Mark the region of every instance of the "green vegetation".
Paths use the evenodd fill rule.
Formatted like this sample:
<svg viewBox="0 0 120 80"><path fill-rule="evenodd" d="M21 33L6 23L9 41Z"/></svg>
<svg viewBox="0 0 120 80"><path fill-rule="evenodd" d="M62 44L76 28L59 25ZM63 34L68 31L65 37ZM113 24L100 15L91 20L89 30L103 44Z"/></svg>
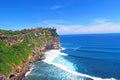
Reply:
<svg viewBox="0 0 120 80"><path fill-rule="evenodd" d="M5 75L8 76L8 75L14 67L18 66L21 62L22 61L27 59L31 52L30 48L28 46L27 47L25 43L16 44L11 46L9 44L5 44L4 42L0 40L0 62L1 60L0 65L0 72Z"/></svg>
<svg viewBox="0 0 120 80"><path fill-rule="evenodd" d="M8 30L10 31L4 30L0 30L0 33L6 37L8 38L2 39L0 38L0 74L2 74L6 76L7 77L12 70L21 63L26 60L27 60L27 58L31 55L32 51L32 49L36 50L40 48L43 44L49 42L52 38L54 36L58 36L55 30L56 29L47 28L45 29L40 28L36 29L27 29L29 30L25 29L20 31L14 31ZM0 36L1 37L1 34Z"/></svg>

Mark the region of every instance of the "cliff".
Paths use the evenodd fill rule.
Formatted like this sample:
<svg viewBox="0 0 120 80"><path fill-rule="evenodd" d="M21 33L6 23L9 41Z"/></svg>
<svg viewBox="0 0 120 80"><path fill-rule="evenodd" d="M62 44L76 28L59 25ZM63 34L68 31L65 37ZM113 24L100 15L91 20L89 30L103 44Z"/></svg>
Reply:
<svg viewBox="0 0 120 80"><path fill-rule="evenodd" d="M60 49L60 43L58 34L56 33L56 29L48 28L38 28L34 29L26 29L19 31L12 31L0 30L0 80L24 80L24 76L25 74L29 69L29 65L34 62L38 60L45 59L44 52L51 49Z"/></svg>

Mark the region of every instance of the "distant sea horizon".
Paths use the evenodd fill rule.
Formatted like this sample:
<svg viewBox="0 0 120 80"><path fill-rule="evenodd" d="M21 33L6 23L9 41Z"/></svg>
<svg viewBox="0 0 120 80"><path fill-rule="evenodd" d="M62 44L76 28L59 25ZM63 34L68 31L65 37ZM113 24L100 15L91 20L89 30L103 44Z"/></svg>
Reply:
<svg viewBox="0 0 120 80"><path fill-rule="evenodd" d="M109 35L114 34L120 34L120 33L79 33L77 34L59 34L59 36L66 35L101 35L99 34L103 35L106 35L111 34Z"/></svg>

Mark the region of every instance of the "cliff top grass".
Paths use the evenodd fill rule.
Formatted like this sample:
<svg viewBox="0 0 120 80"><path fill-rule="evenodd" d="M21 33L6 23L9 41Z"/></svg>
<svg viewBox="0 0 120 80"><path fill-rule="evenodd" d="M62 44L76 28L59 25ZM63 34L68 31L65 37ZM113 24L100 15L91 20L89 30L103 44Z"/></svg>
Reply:
<svg viewBox="0 0 120 80"><path fill-rule="evenodd" d="M53 36L58 36L56 32L56 29L48 28L38 28L34 29L26 29L14 31L10 30L0 30L0 74L2 74L6 76L7 77L8 77L12 70L22 63L23 61L27 60L30 55L31 55L32 51L32 49L36 50L37 49L44 45L44 43L50 42Z"/></svg>

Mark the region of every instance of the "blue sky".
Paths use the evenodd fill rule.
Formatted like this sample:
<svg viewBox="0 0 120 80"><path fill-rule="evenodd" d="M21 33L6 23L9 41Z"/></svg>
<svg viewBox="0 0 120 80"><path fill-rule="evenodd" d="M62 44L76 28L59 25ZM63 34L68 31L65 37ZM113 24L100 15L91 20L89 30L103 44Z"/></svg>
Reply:
<svg viewBox="0 0 120 80"><path fill-rule="evenodd" d="M75 34L98 33L119 33L120 31L120 0L0 0L0 29L11 29L13 30L26 28L43 27L53 27L57 28L58 33L61 34Z"/></svg>

